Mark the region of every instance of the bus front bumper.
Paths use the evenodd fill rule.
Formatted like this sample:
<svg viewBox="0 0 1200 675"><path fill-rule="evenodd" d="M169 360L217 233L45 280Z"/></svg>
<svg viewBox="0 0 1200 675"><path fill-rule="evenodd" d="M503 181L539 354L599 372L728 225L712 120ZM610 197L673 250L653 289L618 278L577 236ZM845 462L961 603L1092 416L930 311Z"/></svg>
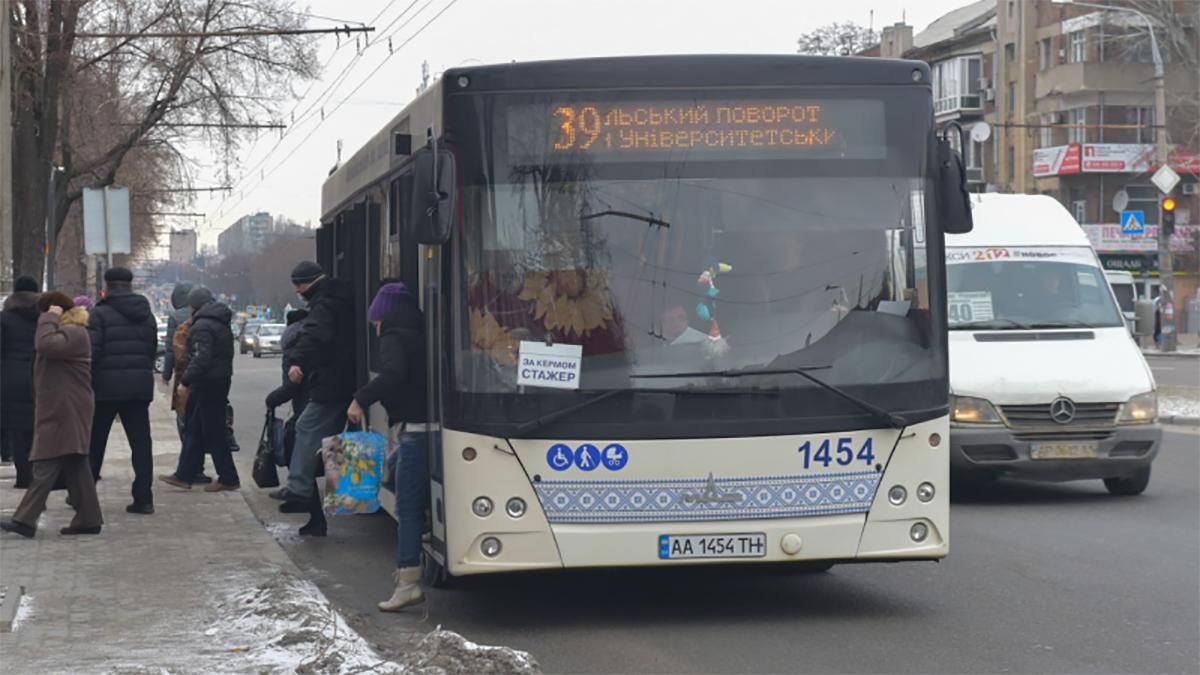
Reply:
<svg viewBox="0 0 1200 675"><path fill-rule="evenodd" d="M1157 423L1109 427L1094 434L1105 437L1086 439L1078 432L1068 435L1061 431L1043 433L1018 431L1005 427L975 427L953 426L950 433L951 467L956 474L989 474L1050 481L1063 481L1123 477L1149 466L1158 453L1163 429Z"/></svg>

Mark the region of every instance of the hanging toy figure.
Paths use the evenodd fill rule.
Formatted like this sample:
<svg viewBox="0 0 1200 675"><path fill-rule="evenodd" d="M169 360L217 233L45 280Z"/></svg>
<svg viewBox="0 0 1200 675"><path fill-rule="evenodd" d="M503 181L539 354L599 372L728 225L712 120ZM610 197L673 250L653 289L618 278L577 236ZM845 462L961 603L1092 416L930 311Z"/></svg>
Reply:
<svg viewBox="0 0 1200 675"><path fill-rule="evenodd" d="M715 312L716 299L720 292L716 284L717 275L732 271L732 266L710 257L706 262L704 270L696 282L700 287L703 298L697 305L696 312L700 319L709 321L710 325L706 339L703 344L704 354L711 360L719 358L728 353L729 345L721 333Z"/></svg>

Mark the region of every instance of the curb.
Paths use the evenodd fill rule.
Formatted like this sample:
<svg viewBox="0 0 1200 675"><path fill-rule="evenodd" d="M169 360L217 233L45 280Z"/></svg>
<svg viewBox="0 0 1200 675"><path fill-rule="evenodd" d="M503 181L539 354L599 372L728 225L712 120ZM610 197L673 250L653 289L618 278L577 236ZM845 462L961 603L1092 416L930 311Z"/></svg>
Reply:
<svg viewBox="0 0 1200 675"><path fill-rule="evenodd" d="M1185 425L1189 425L1200 426L1200 417L1177 415L1172 416L1166 416L1160 417L1160 423L1164 424Z"/></svg>
<svg viewBox="0 0 1200 675"><path fill-rule="evenodd" d="M1200 359L1200 352L1164 352L1152 350L1142 350L1143 355L1147 357L1161 357L1183 359Z"/></svg>

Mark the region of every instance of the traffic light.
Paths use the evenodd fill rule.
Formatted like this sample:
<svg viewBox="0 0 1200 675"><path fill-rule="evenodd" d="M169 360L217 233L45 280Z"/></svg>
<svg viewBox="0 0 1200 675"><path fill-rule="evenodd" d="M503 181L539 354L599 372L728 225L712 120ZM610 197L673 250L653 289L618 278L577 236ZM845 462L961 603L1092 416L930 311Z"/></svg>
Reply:
<svg viewBox="0 0 1200 675"><path fill-rule="evenodd" d="M1161 205L1162 213L1162 227L1165 233L1169 235L1173 233L1175 229L1175 217L1176 201L1173 197L1167 196L1162 199Z"/></svg>

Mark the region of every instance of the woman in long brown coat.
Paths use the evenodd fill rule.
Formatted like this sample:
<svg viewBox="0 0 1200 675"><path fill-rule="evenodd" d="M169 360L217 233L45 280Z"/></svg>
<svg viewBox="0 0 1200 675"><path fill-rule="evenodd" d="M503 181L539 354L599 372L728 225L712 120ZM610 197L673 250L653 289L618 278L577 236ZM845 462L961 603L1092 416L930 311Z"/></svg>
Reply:
<svg viewBox="0 0 1200 675"><path fill-rule="evenodd" d="M64 478L76 514L71 524L59 532L65 535L97 534L101 531L102 517L88 459L94 403L91 379L91 342L87 331L88 313L81 307L75 307L70 297L58 292L47 292L38 299L39 317L35 336L34 385L35 425L31 457L33 478L30 486L11 520L0 521L0 529L32 538L50 492L60 475Z"/></svg>

